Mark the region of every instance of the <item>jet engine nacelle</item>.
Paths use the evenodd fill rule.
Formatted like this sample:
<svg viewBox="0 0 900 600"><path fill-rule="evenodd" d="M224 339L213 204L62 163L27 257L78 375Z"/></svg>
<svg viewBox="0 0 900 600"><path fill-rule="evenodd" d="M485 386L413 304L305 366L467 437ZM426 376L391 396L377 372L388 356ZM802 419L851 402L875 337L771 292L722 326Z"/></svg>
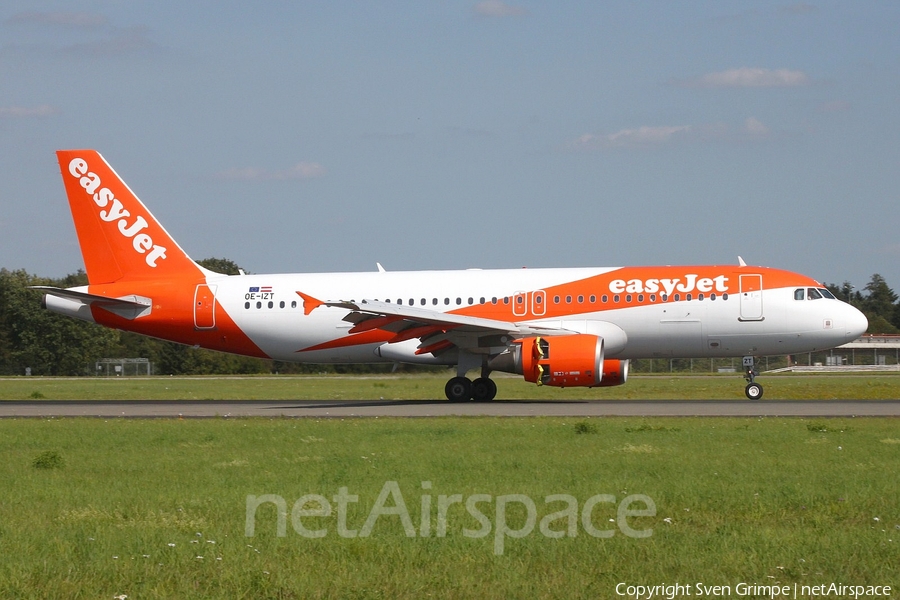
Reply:
<svg viewBox="0 0 900 600"><path fill-rule="evenodd" d="M510 371L523 375L525 380L540 385L563 387L585 386L589 387L599 385L603 375L603 339L597 336L588 334L571 335L547 337L531 337L520 340L511 348L509 354L505 353L493 361L491 365L495 370Z"/></svg>
<svg viewBox="0 0 900 600"><path fill-rule="evenodd" d="M603 363L603 372L601 381L597 387L608 387L621 385L626 383L629 369L629 360L607 359Z"/></svg>
<svg viewBox="0 0 900 600"><path fill-rule="evenodd" d="M620 385L626 383L629 364L628 360L604 359L604 339L588 333L562 336L524 338L515 342L509 350L491 359L489 366L492 370L515 373L524 376L525 380L540 385L563 387L603 387Z"/></svg>

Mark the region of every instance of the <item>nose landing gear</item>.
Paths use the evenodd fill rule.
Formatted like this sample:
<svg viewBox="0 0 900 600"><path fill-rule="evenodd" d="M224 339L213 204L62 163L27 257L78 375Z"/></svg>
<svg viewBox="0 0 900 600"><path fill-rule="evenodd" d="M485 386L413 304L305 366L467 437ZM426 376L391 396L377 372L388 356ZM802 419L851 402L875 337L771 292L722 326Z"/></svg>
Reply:
<svg viewBox="0 0 900 600"><path fill-rule="evenodd" d="M755 358L752 356L745 356L743 359L743 363L745 374L745 379L749 382L745 388L745 395L751 400L757 400L761 398L763 394L763 387L759 384L755 382L755 377L759 374L755 367Z"/></svg>

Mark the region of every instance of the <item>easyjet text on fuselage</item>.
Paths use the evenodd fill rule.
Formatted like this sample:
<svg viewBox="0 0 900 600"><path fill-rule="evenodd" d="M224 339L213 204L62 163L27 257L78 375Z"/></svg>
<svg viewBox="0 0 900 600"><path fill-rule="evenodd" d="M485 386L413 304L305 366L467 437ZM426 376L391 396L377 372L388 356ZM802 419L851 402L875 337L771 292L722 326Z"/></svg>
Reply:
<svg viewBox="0 0 900 600"><path fill-rule="evenodd" d="M721 293L728 292L728 277L724 275L713 277L701 277L697 274L685 274L683 279L679 278L619 279L614 280L609 283L609 291L615 294L628 293L663 293L670 295L676 292L685 293L697 292L704 293L716 292Z"/></svg>

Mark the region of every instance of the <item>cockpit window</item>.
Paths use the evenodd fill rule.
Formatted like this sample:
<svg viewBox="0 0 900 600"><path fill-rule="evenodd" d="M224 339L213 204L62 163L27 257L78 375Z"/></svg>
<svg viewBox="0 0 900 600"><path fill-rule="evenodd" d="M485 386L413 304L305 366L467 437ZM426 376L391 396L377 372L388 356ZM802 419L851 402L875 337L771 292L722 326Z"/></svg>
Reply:
<svg viewBox="0 0 900 600"><path fill-rule="evenodd" d="M830 299L836 299L836 298L828 289L822 288L818 290L820 291L820 292L825 298Z"/></svg>
<svg viewBox="0 0 900 600"><path fill-rule="evenodd" d="M805 290L802 288L798 289L796 289L794 293L794 299L797 300L804 300L805 298Z"/></svg>
<svg viewBox="0 0 900 600"><path fill-rule="evenodd" d="M807 296L809 300L822 299L822 295L817 289L813 288L807 288Z"/></svg>

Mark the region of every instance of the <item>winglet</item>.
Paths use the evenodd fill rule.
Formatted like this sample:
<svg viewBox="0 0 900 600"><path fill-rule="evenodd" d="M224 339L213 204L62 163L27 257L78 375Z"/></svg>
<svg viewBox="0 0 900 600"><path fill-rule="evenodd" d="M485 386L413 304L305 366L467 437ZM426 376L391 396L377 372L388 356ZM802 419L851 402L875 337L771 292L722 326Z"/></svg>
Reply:
<svg viewBox="0 0 900 600"><path fill-rule="evenodd" d="M324 302L313 297L298 291L295 292L303 299L304 303L304 314L308 315L315 309L325 304Z"/></svg>

